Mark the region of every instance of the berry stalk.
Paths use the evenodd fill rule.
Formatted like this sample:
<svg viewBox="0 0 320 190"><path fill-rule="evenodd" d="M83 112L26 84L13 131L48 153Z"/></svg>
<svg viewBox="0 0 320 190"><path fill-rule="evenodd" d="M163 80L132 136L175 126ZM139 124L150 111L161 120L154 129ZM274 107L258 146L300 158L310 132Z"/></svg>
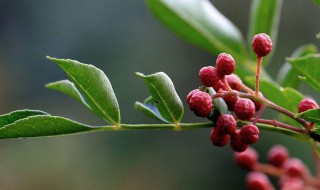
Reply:
<svg viewBox="0 0 320 190"><path fill-rule="evenodd" d="M259 96L259 85L260 79L261 69L262 61L263 57L257 57L258 61L257 64L256 79L255 92L255 96Z"/></svg>

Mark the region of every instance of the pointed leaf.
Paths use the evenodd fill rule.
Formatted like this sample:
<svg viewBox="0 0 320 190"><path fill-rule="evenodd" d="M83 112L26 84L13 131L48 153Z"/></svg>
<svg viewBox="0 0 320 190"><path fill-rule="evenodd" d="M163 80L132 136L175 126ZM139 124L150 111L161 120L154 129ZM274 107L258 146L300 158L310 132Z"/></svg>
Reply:
<svg viewBox="0 0 320 190"><path fill-rule="evenodd" d="M320 109L312 109L298 114L294 117L298 118L302 118L310 122L313 122L317 124L318 125L320 125Z"/></svg>
<svg viewBox="0 0 320 190"><path fill-rule="evenodd" d="M177 94L175 90L174 86L171 80L166 74L162 72L160 72L150 75L145 75L141 73L136 73L139 77L143 78L146 83L151 94L154 102L155 102L161 116L168 121L175 124L179 123L181 121L184 111L183 105L181 100Z"/></svg>
<svg viewBox="0 0 320 190"><path fill-rule="evenodd" d="M53 116L45 115L39 115L35 116L32 116L22 119L15 121L17 122L12 123L0 128L0 139L11 138L19 138L34 137L49 136L62 135L71 134L89 131L96 129L86 125L78 123L74 121L65 118Z"/></svg>
<svg viewBox="0 0 320 190"><path fill-rule="evenodd" d="M288 87L297 88L299 84L298 73L298 71L292 67L290 63L286 62L281 68L278 74L277 80L281 86ZM291 58L301 57L304 56L316 53L317 52L317 48L315 45L311 44L306 44L308 45L304 45L295 50L291 56Z"/></svg>
<svg viewBox="0 0 320 190"><path fill-rule="evenodd" d="M97 115L112 124L120 124L120 112L118 103L110 82L104 72L97 68L92 65L84 64L77 61L66 59L59 59L48 57L47 58L56 63L62 68L73 82L84 98L86 103L90 106L91 110Z"/></svg>
<svg viewBox="0 0 320 190"><path fill-rule="evenodd" d="M316 90L320 91L320 89L318 88L320 85L320 79L319 75L320 67L320 54L315 54L311 55L308 55L303 57L295 58L289 58L288 60L291 65L298 71L300 75L304 75L303 76L309 85L310 83L312 88L313 87L317 89Z"/></svg>
<svg viewBox="0 0 320 190"><path fill-rule="evenodd" d="M88 107L89 107L80 93L73 83L68 80L62 80L60 81L52 82L47 84L46 86L47 88L59 91L71 97L81 103Z"/></svg>
<svg viewBox="0 0 320 190"><path fill-rule="evenodd" d="M304 77L298 76L299 79L307 84L314 89L320 93L320 84L313 81L308 78Z"/></svg>
<svg viewBox="0 0 320 190"><path fill-rule="evenodd" d="M18 110L0 116L0 128L4 127L4 126L15 122L21 119L23 119L31 116L40 115L48 115L48 113L38 110Z"/></svg>
<svg viewBox="0 0 320 190"><path fill-rule="evenodd" d="M312 0L314 4L316 4L319 8L320 6L320 0Z"/></svg>
<svg viewBox="0 0 320 190"><path fill-rule="evenodd" d="M236 60L243 62L246 58L246 53L245 44L241 33L235 25L222 14L207 0L146 0L148 6L152 13L166 26L178 35L190 42L212 53L217 54L221 52L225 52L233 55Z"/></svg>
<svg viewBox="0 0 320 190"><path fill-rule="evenodd" d="M270 55L267 56L264 60L264 66L272 56L273 52L275 52L275 47L277 39L278 29L281 13L281 9L283 2L283 0L253 0L251 6L250 21L249 25L248 42L249 47L251 47L253 36L259 33L265 33L269 35L272 40L273 44L273 50ZM250 54L253 59L257 59L255 54L251 49Z"/></svg>
<svg viewBox="0 0 320 190"><path fill-rule="evenodd" d="M160 121L168 123L160 114L158 108L157 108L155 103L152 98L153 97L149 97L143 102L145 103L136 102L135 105L135 109L143 113L148 116L157 120Z"/></svg>

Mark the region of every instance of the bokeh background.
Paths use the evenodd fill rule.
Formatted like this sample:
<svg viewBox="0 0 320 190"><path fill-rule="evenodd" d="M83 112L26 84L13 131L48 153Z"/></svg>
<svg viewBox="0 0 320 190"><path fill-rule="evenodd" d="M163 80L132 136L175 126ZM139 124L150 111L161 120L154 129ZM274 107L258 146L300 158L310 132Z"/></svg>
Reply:
<svg viewBox="0 0 320 190"><path fill-rule="evenodd" d="M101 0L40 0L0 0L0 110L1 114L18 109L40 109L55 115L65 116L87 124L96 125L106 124L82 106L65 95L43 88L46 83L66 78L65 74L54 64L45 59L46 55L62 58L69 58L92 64L100 68L108 75L119 101L123 123L150 123L155 122L133 109L134 101L141 101L150 94L142 80L135 76L134 72L138 71L148 74L160 71L166 72L172 79L182 100L188 92L199 85L197 73L202 66L214 64L215 58L210 54L188 44L176 37L160 24L148 11L143 0L119 1ZM79 190L96 189L120 190L201 189L244 189L244 177L247 172L240 169L233 163L233 153L229 147L217 148L212 146L209 139L210 128L178 132L170 131L146 131L106 132L59 137L0 140L0 190L54 190L75 189ZM276 52L268 70L274 77L284 61L298 46L308 43L314 43L319 47L319 42L314 35L320 31L319 10L310 0L284 0ZM301 158L313 168L309 147L301 142L296 142L286 136L263 131L260 141L253 146L258 149L261 161L265 160L265 154L272 145L279 143L285 144L289 148L292 155ZM213 0L212 3L236 25L245 35L248 29L249 12L251 0ZM185 122L200 121L188 110L185 102ZM305 94L312 95L319 101L313 90L303 85L301 88Z"/></svg>

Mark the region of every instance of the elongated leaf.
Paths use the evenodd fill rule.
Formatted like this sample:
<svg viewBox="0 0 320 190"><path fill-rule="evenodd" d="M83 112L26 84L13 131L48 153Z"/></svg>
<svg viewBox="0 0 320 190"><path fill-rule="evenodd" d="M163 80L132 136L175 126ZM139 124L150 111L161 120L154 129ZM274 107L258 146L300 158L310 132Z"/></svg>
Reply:
<svg viewBox="0 0 320 190"><path fill-rule="evenodd" d="M289 58L288 60L291 65L299 72L299 74L306 78L305 80L306 80L308 84L313 84L310 86L316 88L317 91L320 91L320 89L318 88L320 85L320 79L319 75L320 67L320 54L314 54L312 55L308 55L303 57L295 58Z"/></svg>
<svg viewBox="0 0 320 190"><path fill-rule="evenodd" d="M4 127L4 126L15 122L21 119L23 119L31 116L40 115L48 115L47 113L39 110L29 110L25 109L27 110L19 110L8 113L0 116L0 128Z"/></svg>
<svg viewBox="0 0 320 190"><path fill-rule="evenodd" d="M281 86L288 87L297 88L299 84L298 73L298 71L292 67L290 63L286 62L282 67L279 72L278 75L277 80ZM304 45L295 50L291 56L291 58L306 56L306 55L313 54L317 52L317 48L315 45L311 44L306 44L308 45Z"/></svg>
<svg viewBox="0 0 320 190"><path fill-rule="evenodd" d="M312 109L298 114L294 117L298 118L302 118L310 122L313 122L317 124L318 125L320 125L320 109Z"/></svg>
<svg viewBox="0 0 320 190"><path fill-rule="evenodd" d="M173 84L171 80L166 74L162 72L160 72L150 75L145 75L141 73L136 73L139 77L143 78L146 83L151 94L154 102L155 102L161 116L168 121L172 123L176 124L180 122L183 116L184 110L182 102L176 92Z"/></svg>
<svg viewBox="0 0 320 190"><path fill-rule="evenodd" d="M52 82L47 84L46 86L47 88L59 91L71 97L81 103L88 107L89 107L80 93L73 83L68 80L62 80L60 81Z"/></svg>
<svg viewBox="0 0 320 190"><path fill-rule="evenodd" d="M16 121L16 122L12 123L0 128L0 139L9 138L17 138L36 137L49 136L62 135L71 134L89 131L95 129L93 128L76 122L65 118L53 116L45 115L38 115L36 116L32 116L22 119Z"/></svg>
<svg viewBox="0 0 320 190"><path fill-rule="evenodd" d="M304 82L314 89L320 93L320 84L313 81L308 78L300 76L298 78L302 81Z"/></svg>
<svg viewBox="0 0 320 190"><path fill-rule="evenodd" d="M157 108L155 103L152 98L153 97L149 97L143 102L145 103L136 102L135 105L135 109L145 114L146 115L159 121L162 121L168 123L168 121L163 118L160 114L158 108Z"/></svg>
<svg viewBox="0 0 320 190"><path fill-rule="evenodd" d="M112 124L120 124L120 111L118 103L110 82L104 72L97 68L92 65L84 64L77 61L66 59L59 59L48 57L47 58L56 63L62 68L73 82L84 98L86 103L89 105L91 110L100 117Z"/></svg>
<svg viewBox="0 0 320 190"><path fill-rule="evenodd" d="M248 44L250 48L251 46L253 36L259 33L264 33L268 34L271 38L273 43L273 49L271 53L265 58L263 64L266 65L272 56L273 52L275 52L275 47L277 39L278 29L281 13L281 9L283 2L283 0L253 0L251 6L251 10L249 27L248 40ZM257 59L255 54L251 49L250 54L253 59Z"/></svg>
<svg viewBox="0 0 320 190"><path fill-rule="evenodd" d="M180 36L190 42L212 53L217 54L221 52L225 52L233 55L240 62L246 59L246 53L244 40L239 30L225 17L207 0L146 0L148 6L152 13L167 27Z"/></svg>

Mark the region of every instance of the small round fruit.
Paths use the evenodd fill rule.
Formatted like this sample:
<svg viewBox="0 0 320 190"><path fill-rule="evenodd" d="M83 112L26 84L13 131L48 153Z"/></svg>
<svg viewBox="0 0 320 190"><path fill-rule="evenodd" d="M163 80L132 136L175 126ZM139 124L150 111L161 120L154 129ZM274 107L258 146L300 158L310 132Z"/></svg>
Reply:
<svg viewBox="0 0 320 190"><path fill-rule="evenodd" d="M234 111L236 101L237 102L239 98L238 96L226 96L224 97L223 98L226 103L228 107L229 112L230 111Z"/></svg>
<svg viewBox="0 0 320 190"><path fill-rule="evenodd" d="M220 77L225 75L229 75L233 73L235 69L235 62L233 58L230 54L224 53L220 53L218 57L217 56L216 64L217 70L220 76Z"/></svg>
<svg viewBox="0 0 320 190"><path fill-rule="evenodd" d="M220 80L219 79L218 83L216 83L213 87L213 88L216 92L223 91L227 91L227 88L225 84Z"/></svg>
<svg viewBox="0 0 320 190"><path fill-rule="evenodd" d="M203 85L208 87L212 87L217 84L220 79L218 74L217 69L211 66L207 66L200 69L199 74L200 81Z"/></svg>
<svg viewBox="0 0 320 190"><path fill-rule="evenodd" d="M256 142L259 138L259 130L255 125L251 124L247 124L243 126L240 130L240 135L241 141L247 144L252 144Z"/></svg>
<svg viewBox="0 0 320 190"><path fill-rule="evenodd" d="M247 175L246 180L246 185L248 190L274 190L271 183L268 178L264 173L255 171L256 172L251 172Z"/></svg>
<svg viewBox="0 0 320 190"><path fill-rule="evenodd" d="M201 91L199 89L195 89L191 91L190 91L187 96L186 98L188 105L189 103L191 98L195 93Z"/></svg>
<svg viewBox="0 0 320 190"><path fill-rule="evenodd" d="M286 160L283 165L283 168L286 174L291 177L302 177L302 175L306 172L306 168L305 166L300 159L296 158L290 158Z"/></svg>
<svg viewBox="0 0 320 190"><path fill-rule="evenodd" d="M217 130L221 131L223 133L229 134L233 134L236 130L236 122L233 116L229 114L223 114L219 116L217 120L216 125Z"/></svg>
<svg viewBox="0 0 320 190"><path fill-rule="evenodd" d="M236 152L235 153L234 155L236 163L241 167L248 170L253 170L256 166L258 162L258 153L253 149L254 148L248 147L245 151L240 153Z"/></svg>
<svg viewBox="0 0 320 190"><path fill-rule="evenodd" d="M272 43L271 39L268 35L264 33L259 33L261 34L258 34L253 37L252 46L253 50L256 54L259 57L263 57L267 55L271 52L272 48Z"/></svg>
<svg viewBox="0 0 320 190"><path fill-rule="evenodd" d="M196 115L200 117L207 117L210 113L213 108L212 100L209 94L208 94L204 92L200 91L195 93L194 93L192 97L190 99L189 104L190 110L194 112L195 114Z"/></svg>
<svg viewBox="0 0 320 190"><path fill-rule="evenodd" d="M231 135L221 133L220 131L215 128L213 128L211 132L211 134L210 138L213 145L220 147L224 146L229 142L230 136Z"/></svg>
<svg viewBox="0 0 320 190"><path fill-rule="evenodd" d="M229 75L226 75L225 77L228 83L231 88L232 89L237 91L241 91L242 89L242 81L237 75L233 74Z"/></svg>
<svg viewBox="0 0 320 190"><path fill-rule="evenodd" d="M267 161L271 164L277 167L282 167L283 163L287 160L289 156L289 152L288 151L284 146L280 145L275 145L277 146L272 147L269 151L267 155Z"/></svg>
<svg viewBox="0 0 320 190"><path fill-rule="evenodd" d="M237 117L242 120L247 120L251 119L254 115L255 111L255 106L253 102L249 99L243 98L239 98L235 104L234 110Z"/></svg>
<svg viewBox="0 0 320 190"><path fill-rule="evenodd" d="M319 108L318 104L312 99L310 98L306 98L301 101L300 102L298 106L298 113L300 113L306 111L310 109L315 109Z"/></svg>
<svg viewBox="0 0 320 190"><path fill-rule="evenodd" d="M231 135L231 140L230 144L232 149L236 152L241 152L245 151L248 147L248 144L244 143L241 139L240 136L240 132L239 130L235 130L237 131Z"/></svg>

